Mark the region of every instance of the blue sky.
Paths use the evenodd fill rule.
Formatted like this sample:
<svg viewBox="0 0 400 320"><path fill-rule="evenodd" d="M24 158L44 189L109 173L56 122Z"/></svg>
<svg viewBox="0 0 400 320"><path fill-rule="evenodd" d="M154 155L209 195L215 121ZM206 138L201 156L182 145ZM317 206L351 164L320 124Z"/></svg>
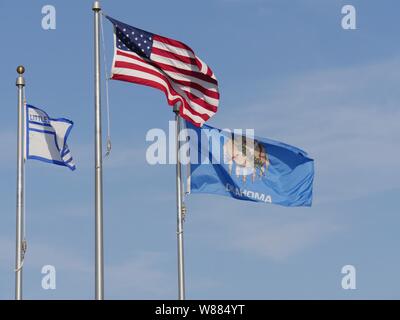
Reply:
<svg viewBox="0 0 400 320"><path fill-rule="evenodd" d="M317 299L400 299L398 212L400 112L398 108L400 75L399 1L237 0L172 1L103 1L102 5L106 13L131 25L183 41L211 66L219 79L221 95L220 109L209 125L219 127L254 128L257 135L285 142L306 150L315 160L314 204L312 208L288 208L239 201L219 196L193 195L187 199L188 214L185 230L187 293L188 299ZM1 214L0 233L0 299L12 299L14 286L16 133L16 65L26 66L27 102L44 109L53 117L68 117L76 123L68 141L77 166L77 171L33 161L26 165L26 206L28 250L24 270L24 297L28 299L92 299L94 295L94 219L93 120L92 1L4 1L0 3L0 24L2 47L0 54L0 86L2 125L0 129ZM153 128L167 129L173 115L162 93L150 88L112 81L110 90L113 151L104 162L105 295L108 299L175 299L177 295L176 255L175 170L173 165L151 166L146 163L146 132ZM357 8L357 30L342 30L341 25L341 7L350 3ZM41 28L41 8L48 3L57 9L57 30L46 31ZM357 290L342 290L340 269L349 263L357 269ZM50 264L57 269L57 290L41 289L41 267ZM104 21L108 62L112 59L111 25Z"/></svg>

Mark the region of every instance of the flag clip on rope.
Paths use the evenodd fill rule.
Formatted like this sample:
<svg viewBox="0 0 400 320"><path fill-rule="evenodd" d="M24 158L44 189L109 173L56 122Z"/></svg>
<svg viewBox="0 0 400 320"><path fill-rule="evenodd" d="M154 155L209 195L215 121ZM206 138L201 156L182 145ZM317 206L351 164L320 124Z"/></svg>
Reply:
<svg viewBox="0 0 400 320"><path fill-rule="evenodd" d="M14 269L14 272L18 272L23 268L25 256L27 249L27 242L25 238L24 238L21 245L21 262L20 266L17 267L19 268Z"/></svg>
<svg viewBox="0 0 400 320"><path fill-rule="evenodd" d="M21 244L22 248L21 248L22 250L22 261L24 261L27 250L27 240L24 238L22 242L22 246Z"/></svg>
<svg viewBox="0 0 400 320"><path fill-rule="evenodd" d="M112 148L111 138L108 135L106 145L106 150L105 157L109 156Z"/></svg>
<svg viewBox="0 0 400 320"><path fill-rule="evenodd" d="M184 204L183 202L181 211L182 213L182 218L183 222L185 222L187 213L187 209L185 203Z"/></svg>
<svg viewBox="0 0 400 320"><path fill-rule="evenodd" d="M22 269L24 264L24 260L22 260L21 265L16 269L14 269L14 272L18 272Z"/></svg>

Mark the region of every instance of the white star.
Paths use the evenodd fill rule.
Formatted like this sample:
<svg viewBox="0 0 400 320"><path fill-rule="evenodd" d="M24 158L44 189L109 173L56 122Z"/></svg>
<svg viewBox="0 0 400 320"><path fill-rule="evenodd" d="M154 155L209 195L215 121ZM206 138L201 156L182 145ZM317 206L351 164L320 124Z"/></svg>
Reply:
<svg viewBox="0 0 400 320"><path fill-rule="evenodd" d="M152 39L150 36L149 38L150 42Z"/></svg>
<svg viewBox="0 0 400 320"><path fill-rule="evenodd" d="M141 46L140 42L138 45L139 46Z"/></svg>
<svg viewBox="0 0 400 320"><path fill-rule="evenodd" d="M136 33L132 32L132 36L133 35Z"/></svg>
<svg viewBox="0 0 400 320"><path fill-rule="evenodd" d="M126 32L126 29L124 27L123 31Z"/></svg>
<svg viewBox="0 0 400 320"><path fill-rule="evenodd" d="M127 45L123 44L124 47L127 47L125 46Z"/></svg>
<svg viewBox="0 0 400 320"><path fill-rule="evenodd" d="M144 49L142 49L142 52L144 52Z"/></svg>
<svg viewBox="0 0 400 320"><path fill-rule="evenodd" d="M144 43L147 43L146 39L145 41L144 39Z"/></svg>
<svg viewBox="0 0 400 320"><path fill-rule="evenodd" d="M138 39L136 36L135 40L137 41Z"/></svg>
<svg viewBox="0 0 400 320"><path fill-rule="evenodd" d="M119 42L122 42L120 41L122 40L118 39Z"/></svg>
<svg viewBox="0 0 400 320"><path fill-rule="evenodd" d="M142 33L140 36L141 37L143 37Z"/></svg>
<svg viewBox="0 0 400 320"><path fill-rule="evenodd" d="M150 48L148 45L147 49L149 50Z"/></svg>
<svg viewBox="0 0 400 320"><path fill-rule="evenodd" d="M127 34L126 35L129 39L129 34Z"/></svg>

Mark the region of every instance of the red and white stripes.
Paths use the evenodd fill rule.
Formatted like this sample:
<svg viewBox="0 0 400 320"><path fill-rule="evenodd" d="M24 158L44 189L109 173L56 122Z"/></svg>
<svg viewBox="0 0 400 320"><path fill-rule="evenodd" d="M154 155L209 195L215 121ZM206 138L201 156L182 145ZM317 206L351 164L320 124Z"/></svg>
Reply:
<svg viewBox="0 0 400 320"><path fill-rule="evenodd" d="M192 49L181 42L156 35L154 35L150 59L145 58L133 52L119 49L115 46L114 62L112 68L112 79L136 83L156 88L164 92L167 98L169 105L173 106L177 102L181 102L180 116L198 126L202 126L205 122L217 112L220 96L218 90L218 83L215 76L210 68L196 56Z"/></svg>

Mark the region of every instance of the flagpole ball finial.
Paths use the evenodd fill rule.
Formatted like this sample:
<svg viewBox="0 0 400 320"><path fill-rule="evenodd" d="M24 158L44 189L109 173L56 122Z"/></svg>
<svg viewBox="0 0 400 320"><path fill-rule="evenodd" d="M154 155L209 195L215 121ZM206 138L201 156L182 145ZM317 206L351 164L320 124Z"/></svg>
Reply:
<svg viewBox="0 0 400 320"><path fill-rule="evenodd" d="M16 86L21 87L25 86L25 81L23 75L25 71L25 70L24 66L20 65L21 66L18 66L16 70L18 74L18 76L16 82Z"/></svg>
<svg viewBox="0 0 400 320"><path fill-rule="evenodd" d="M25 70L24 66L20 65L21 66L18 66L16 70L17 70L17 73L21 75L24 74Z"/></svg>
<svg viewBox="0 0 400 320"><path fill-rule="evenodd" d="M94 11L101 11L101 9L100 2L98 1L94 1L92 9Z"/></svg>

